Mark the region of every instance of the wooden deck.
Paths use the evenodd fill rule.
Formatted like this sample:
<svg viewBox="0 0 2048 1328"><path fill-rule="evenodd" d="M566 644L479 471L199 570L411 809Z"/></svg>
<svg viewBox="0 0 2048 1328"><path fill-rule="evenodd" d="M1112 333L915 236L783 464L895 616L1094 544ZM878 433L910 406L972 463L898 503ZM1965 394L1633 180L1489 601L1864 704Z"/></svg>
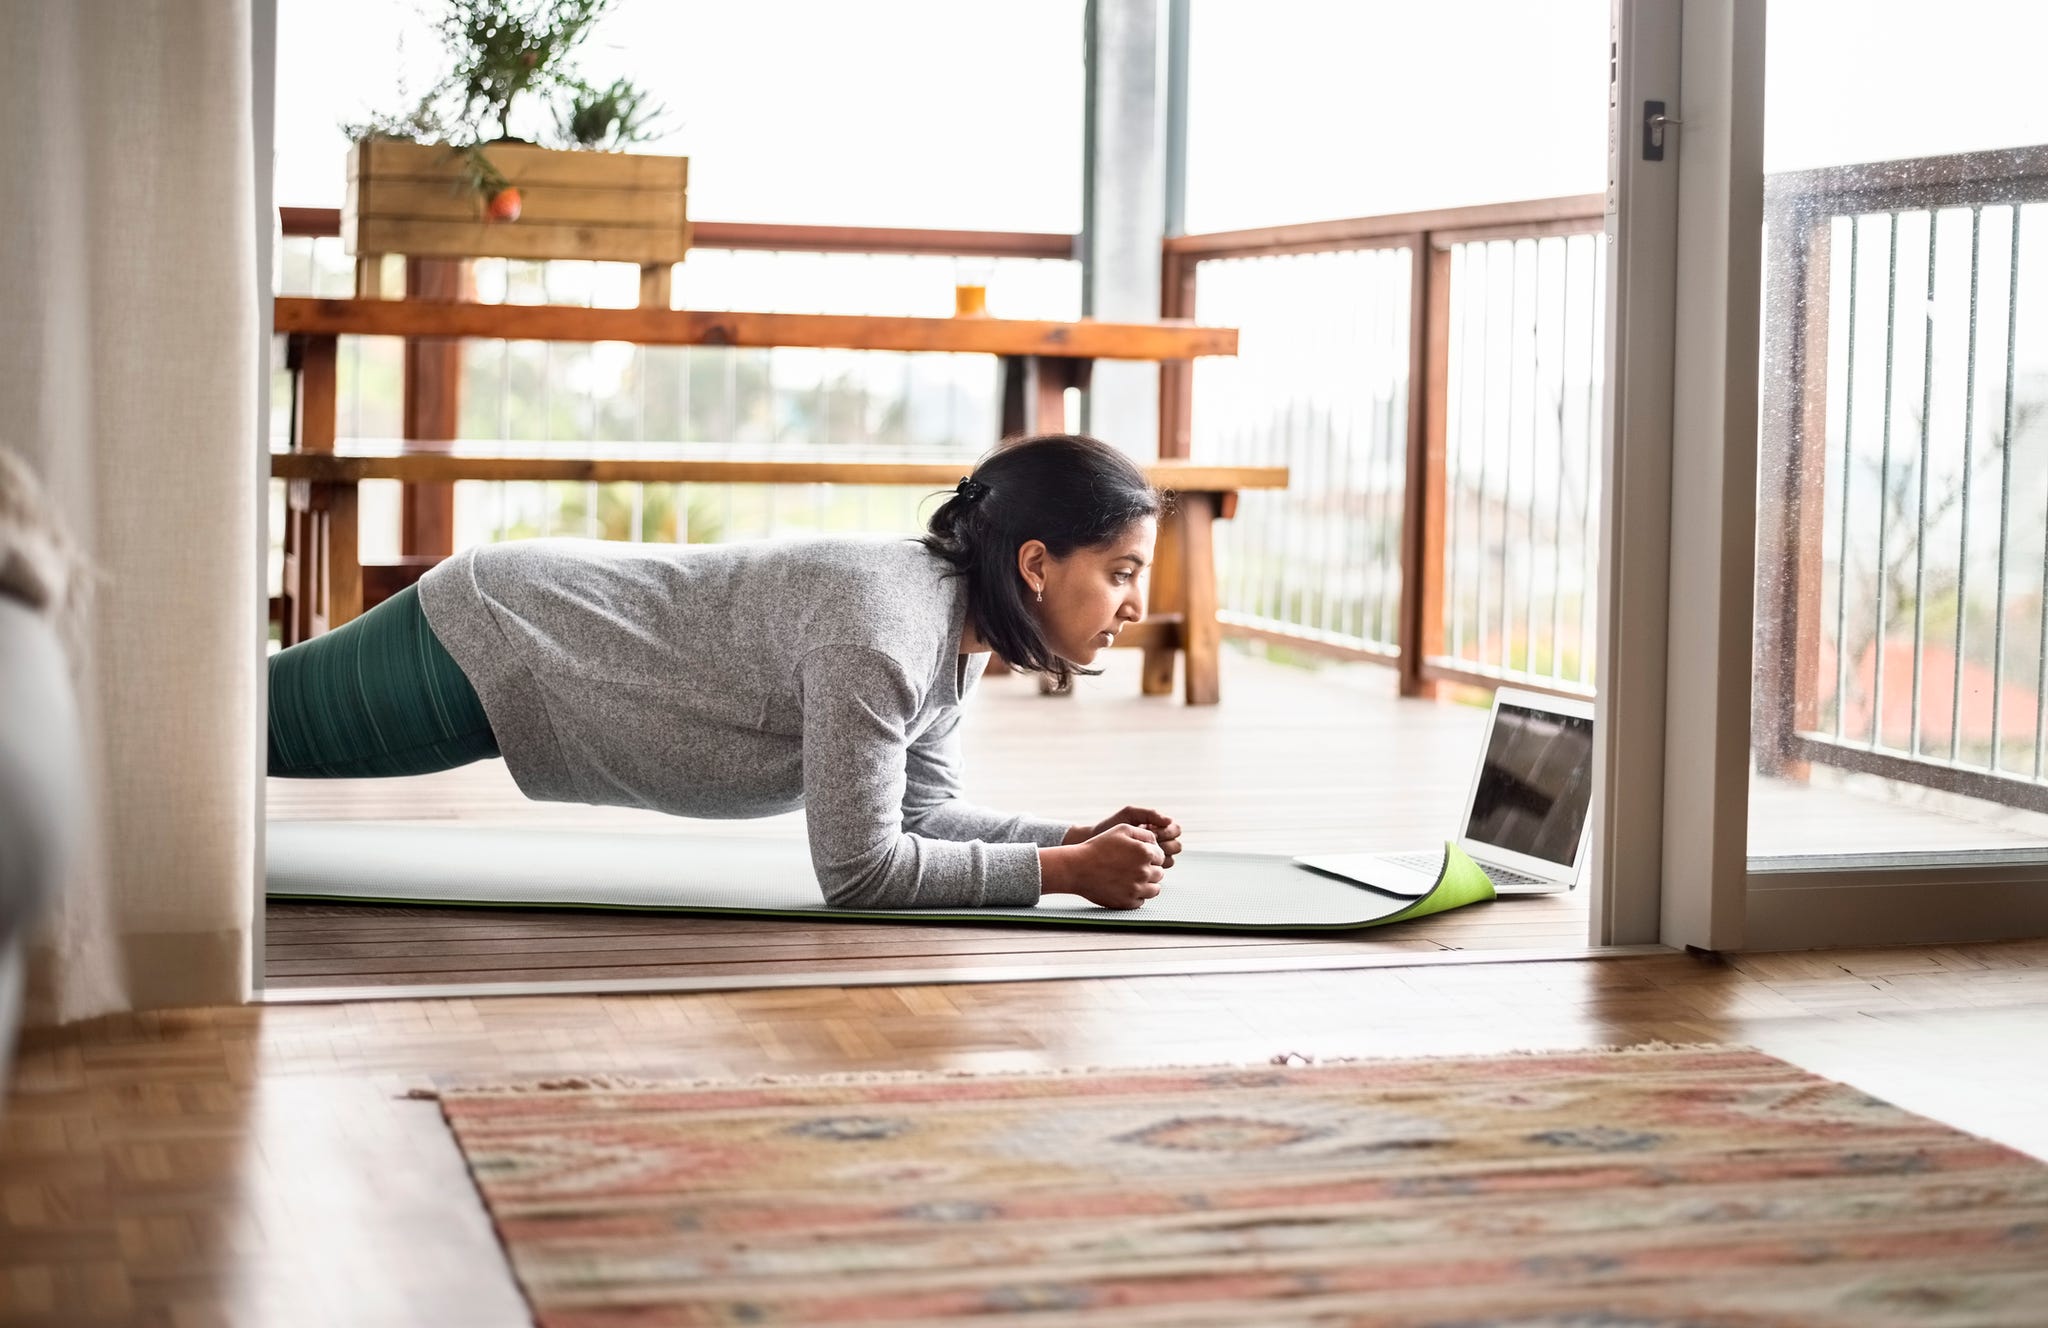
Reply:
<svg viewBox="0 0 2048 1328"><path fill-rule="evenodd" d="M368 987L409 988L533 982L684 987L1200 973L1423 962L1494 954L1579 952L1589 944L1584 891L1565 896L1525 897L1350 935L1247 935L815 922L528 911L277 904L268 908L265 987L283 996ZM1278 852L1413 848L1444 837L1462 799L1487 712L1475 706L1395 700L1386 669L1302 670L1229 650L1226 701L1196 709L1137 694L1135 657L1115 656L1072 697L1040 697L1028 678L991 678L975 701L967 736L970 792L979 802L1081 821L1128 803L1155 805L1181 818L1190 847ZM674 829L674 819L650 813L525 801L498 761L437 776L389 781L269 781L272 819L440 820L581 826L618 832ZM2017 833L1895 806L1842 791L1759 781L1756 810L1760 839L1806 849L1867 847L1874 818L1923 847L1984 846ZM691 824L706 835L801 837L800 815L748 822Z"/></svg>

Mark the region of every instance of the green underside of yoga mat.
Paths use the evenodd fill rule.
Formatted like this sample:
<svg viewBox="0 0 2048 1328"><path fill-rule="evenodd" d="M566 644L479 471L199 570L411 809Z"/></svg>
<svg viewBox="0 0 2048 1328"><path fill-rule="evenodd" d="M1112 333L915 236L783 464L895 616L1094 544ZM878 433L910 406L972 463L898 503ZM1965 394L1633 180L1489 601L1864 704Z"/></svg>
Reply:
<svg viewBox="0 0 2048 1328"><path fill-rule="evenodd" d="M1349 930L1407 920L1494 898L1494 888L1478 865L1451 843L1435 887L1412 901L1312 872L1279 855L1187 852L1180 856L1159 898L1134 911L1105 910L1070 895L1048 896L1033 908L883 910L835 908L824 904L802 843L659 834L355 822L280 823L268 827L268 895L275 899L411 906L590 909L831 920L1105 926L1243 931Z"/></svg>

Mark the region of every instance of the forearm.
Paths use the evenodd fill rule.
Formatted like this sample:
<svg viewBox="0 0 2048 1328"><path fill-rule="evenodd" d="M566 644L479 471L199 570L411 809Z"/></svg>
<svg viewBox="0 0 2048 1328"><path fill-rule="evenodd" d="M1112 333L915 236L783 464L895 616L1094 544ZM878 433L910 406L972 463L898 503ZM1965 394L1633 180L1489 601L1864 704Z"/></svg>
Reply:
<svg viewBox="0 0 2048 1328"><path fill-rule="evenodd" d="M1031 907L1043 892L1036 848L1023 844L957 843L904 835L853 861L834 860L813 836L813 862L826 902L833 907L883 910L937 908Z"/></svg>
<svg viewBox="0 0 2048 1328"><path fill-rule="evenodd" d="M978 840L990 843L1022 843L1048 847L1079 842L1072 837L1075 828L1059 822L994 810L955 798L932 801L914 798L905 801L902 826L909 832L931 838L959 842Z"/></svg>

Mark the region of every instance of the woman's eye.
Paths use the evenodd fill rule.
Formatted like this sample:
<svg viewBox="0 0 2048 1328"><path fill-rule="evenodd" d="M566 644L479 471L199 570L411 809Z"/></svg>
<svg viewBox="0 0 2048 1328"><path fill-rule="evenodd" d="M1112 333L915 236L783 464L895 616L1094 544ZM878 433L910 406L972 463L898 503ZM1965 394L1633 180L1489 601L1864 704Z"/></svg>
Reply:
<svg viewBox="0 0 2048 1328"><path fill-rule="evenodd" d="M1119 585L1128 584L1131 580L1134 574L1127 570L1120 570L1114 574L1113 580Z"/></svg>

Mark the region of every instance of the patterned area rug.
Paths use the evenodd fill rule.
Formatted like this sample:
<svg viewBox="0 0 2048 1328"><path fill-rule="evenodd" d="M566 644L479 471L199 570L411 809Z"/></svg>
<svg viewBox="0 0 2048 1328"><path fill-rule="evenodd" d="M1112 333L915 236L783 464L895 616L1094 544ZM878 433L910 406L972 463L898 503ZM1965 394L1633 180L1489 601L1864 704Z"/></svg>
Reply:
<svg viewBox="0 0 2048 1328"><path fill-rule="evenodd" d="M1027 1076L927 1076L715 1086L561 1086L446 1092L441 1099L539 1322L547 1328L677 1325L961 1324L1015 1312L1040 1325L1371 1325L1375 1328L1741 1328L1781 1324L1932 1327L2048 1324L2048 1166L1744 1048L1645 1049L1244 1069L1113 1071Z"/></svg>

